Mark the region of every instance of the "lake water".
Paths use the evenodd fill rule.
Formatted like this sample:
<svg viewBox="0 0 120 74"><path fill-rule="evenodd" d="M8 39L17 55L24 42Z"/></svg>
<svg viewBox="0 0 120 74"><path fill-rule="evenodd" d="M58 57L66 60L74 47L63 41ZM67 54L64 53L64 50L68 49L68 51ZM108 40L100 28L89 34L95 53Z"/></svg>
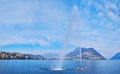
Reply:
<svg viewBox="0 0 120 74"><path fill-rule="evenodd" d="M88 61L84 61L83 64L84 67L87 67L87 70L81 71L76 70L76 67L77 69L80 65L80 62L78 61L65 61L64 64L64 68L68 69L69 70L59 71L51 71L46 69L49 69L51 67L51 63L52 64L54 68L54 64L55 65L57 61L53 61L47 60L49 61L43 60L0 60L0 74L120 74L120 61L116 60L108 61L108 60L92 61L94 60Z"/></svg>

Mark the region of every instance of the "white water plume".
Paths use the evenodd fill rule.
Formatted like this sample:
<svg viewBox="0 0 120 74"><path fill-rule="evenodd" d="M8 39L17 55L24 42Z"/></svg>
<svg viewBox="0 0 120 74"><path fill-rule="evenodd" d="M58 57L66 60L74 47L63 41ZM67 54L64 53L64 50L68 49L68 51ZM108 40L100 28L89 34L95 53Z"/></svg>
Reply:
<svg viewBox="0 0 120 74"><path fill-rule="evenodd" d="M54 70L59 69L63 69L63 65L66 53L67 48L71 34L73 26L77 26L79 28L80 27L79 18L78 7L75 5L74 5L72 13L72 16L70 17L71 19L70 20L70 24L68 25L66 31L67 29L66 34L67 35L65 35L63 43L64 43L63 46L63 48L60 53L59 61L56 62L58 63L53 63L51 68L56 69ZM55 64L56 64L56 65L55 66Z"/></svg>

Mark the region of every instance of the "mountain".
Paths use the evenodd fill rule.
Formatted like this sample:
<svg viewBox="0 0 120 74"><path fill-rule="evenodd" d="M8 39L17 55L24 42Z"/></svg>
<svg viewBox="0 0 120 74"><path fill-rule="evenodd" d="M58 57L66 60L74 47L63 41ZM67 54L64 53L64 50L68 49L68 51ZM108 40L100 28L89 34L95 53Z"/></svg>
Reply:
<svg viewBox="0 0 120 74"><path fill-rule="evenodd" d="M28 54L24 54L34 59L42 59L45 58L41 55L36 55Z"/></svg>
<svg viewBox="0 0 120 74"><path fill-rule="evenodd" d="M113 60L120 60L120 52L116 54L110 59Z"/></svg>
<svg viewBox="0 0 120 74"><path fill-rule="evenodd" d="M11 53L9 52L0 52L0 59L27 59L38 60L43 59L43 56L39 55L26 54L24 54L16 52Z"/></svg>
<svg viewBox="0 0 120 74"><path fill-rule="evenodd" d="M70 57L68 58L72 57L70 58L76 58L76 59L80 58L80 48L82 53L82 58L88 60L105 60L105 58L93 48L81 48L79 47L77 48L73 51L67 54L66 57Z"/></svg>
<svg viewBox="0 0 120 74"><path fill-rule="evenodd" d="M54 53L45 53L41 56L44 56L46 58L58 58L60 56L58 54Z"/></svg>

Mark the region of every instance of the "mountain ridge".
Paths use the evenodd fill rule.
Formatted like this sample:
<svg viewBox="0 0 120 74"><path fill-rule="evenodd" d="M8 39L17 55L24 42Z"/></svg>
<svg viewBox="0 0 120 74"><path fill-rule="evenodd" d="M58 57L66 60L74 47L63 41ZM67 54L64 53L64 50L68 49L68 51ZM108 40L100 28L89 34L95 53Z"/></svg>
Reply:
<svg viewBox="0 0 120 74"><path fill-rule="evenodd" d="M41 55L37 55L27 54L23 54L19 52L0 52L0 59L9 59L7 60L12 59L18 59L16 60L21 59L23 59L21 60L26 59L39 60L43 59L43 56Z"/></svg>
<svg viewBox="0 0 120 74"><path fill-rule="evenodd" d="M79 47L77 48L71 52L66 55L67 57L80 58L80 49L81 49L82 55L82 59L91 60L105 60L107 58L105 58L93 48L82 48Z"/></svg>
<svg viewBox="0 0 120 74"><path fill-rule="evenodd" d="M109 59L112 60L120 60L120 52L116 53L112 58Z"/></svg>

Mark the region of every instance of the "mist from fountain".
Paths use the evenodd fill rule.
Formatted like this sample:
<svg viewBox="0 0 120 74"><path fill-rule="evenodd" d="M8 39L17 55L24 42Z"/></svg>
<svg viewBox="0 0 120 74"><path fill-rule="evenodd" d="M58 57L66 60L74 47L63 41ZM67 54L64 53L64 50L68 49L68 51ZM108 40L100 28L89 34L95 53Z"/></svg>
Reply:
<svg viewBox="0 0 120 74"><path fill-rule="evenodd" d="M66 36L64 38L63 44L64 42L63 47L63 48L60 53L59 61L57 61L57 63L54 62L51 67L51 70L65 70L63 67L64 62L67 48L69 41L69 37L70 37L73 26L74 25L78 25L76 26L80 27L78 20L79 22L79 16L78 9L77 5L74 5L72 12L71 20L69 25L68 26L66 30L68 30L66 32ZM56 65L55 66L55 64L56 64Z"/></svg>

